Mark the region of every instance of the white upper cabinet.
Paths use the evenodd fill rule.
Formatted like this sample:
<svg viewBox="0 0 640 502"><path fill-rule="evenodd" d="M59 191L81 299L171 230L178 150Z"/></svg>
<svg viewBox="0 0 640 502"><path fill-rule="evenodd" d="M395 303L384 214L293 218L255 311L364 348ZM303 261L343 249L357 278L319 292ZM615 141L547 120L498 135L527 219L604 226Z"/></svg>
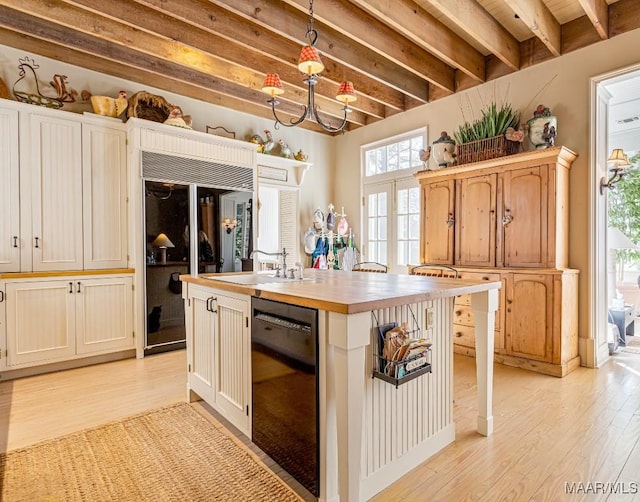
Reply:
<svg viewBox="0 0 640 502"><path fill-rule="evenodd" d="M109 122L105 118L46 109L0 99L0 272L31 272L118 269L127 267L127 164L125 127L119 121Z"/></svg>
<svg viewBox="0 0 640 502"><path fill-rule="evenodd" d="M126 135L124 130L86 124L83 124L82 135L83 177L83 195L84 269L124 268L127 264L127 232Z"/></svg>
<svg viewBox="0 0 640 502"><path fill-rule="evenodd" d="M30 158L21 170L29 169L31 176L31 219L32 237L23 250L23 263L27 263L31 254L33 271L78 270L83 269L82 214L82 168L81 123L77 121L32 114L28 117L30 134L28 140L21 143L24 148L28 148L28 152L24 152L23 159ZM22 221L28 217L28 209L22 204Z"/></svg>
<svg viewBox="0 0 640 502"><path fill-rule="evenodd" d="M10 109L0 108L0 252L0 272L8 272L20 270L20 245L19 196L19 161L18 126L18 111Z"/></svg>

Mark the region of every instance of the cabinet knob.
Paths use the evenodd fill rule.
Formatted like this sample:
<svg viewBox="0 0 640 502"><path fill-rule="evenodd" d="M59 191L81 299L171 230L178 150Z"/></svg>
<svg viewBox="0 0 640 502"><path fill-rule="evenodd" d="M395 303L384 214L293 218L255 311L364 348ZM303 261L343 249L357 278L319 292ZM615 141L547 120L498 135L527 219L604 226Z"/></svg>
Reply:
<svg viewBox="0 0 640 502"><path fill-rule="evenodd" d="M13 236L13 247L16 248L18 247L17 240L18 242L18 238L17 236Z"/></svg>
<svg viewBox="0 0 640 502"><path fill-rule="evenodd" d="M69 293L72 294L73 294L73 283L71 282L69 282Z"/></svg>
<svg viewBox="0 0 640 502"><path fill-rule="evenodd" d="M39 248L39 237L35 237L35 248Z"/></svg>
<svg viewBox="0 0 640 502"><path fill-rule="evenodd" d="M455 222L455 217L454 219L453 214L449 213L448 218L446 221L447 227L449 227L453 226Z"/></svg>
<svg viewBox="0 0 640 502"><path fill-rule="evenodd" d="M455 315L457 316L461 316L462 315L462 311L458 310L459 311L455 311Z"/></svg>
<svg viewBox="0 0 640 502"><path fill-rule="evenodd" d="M505 209L505 213L502 219L502 221L503 225L507 225L513 221L513 217L510 213L510 211L509 209Z"/></svg>
<svg viewBox="0 0 640 502"><path fill-rule="evenodd" d="M462 335L462 333L460 332L456 332L455 335L457 337L461 337Z"/></svg>
<svg viewBox="0 0 640 502"><path fill-rule="evenodd" d="M75 292L80 293L81 291L81 283L79 280L77 283L77 291Z"/></svg>

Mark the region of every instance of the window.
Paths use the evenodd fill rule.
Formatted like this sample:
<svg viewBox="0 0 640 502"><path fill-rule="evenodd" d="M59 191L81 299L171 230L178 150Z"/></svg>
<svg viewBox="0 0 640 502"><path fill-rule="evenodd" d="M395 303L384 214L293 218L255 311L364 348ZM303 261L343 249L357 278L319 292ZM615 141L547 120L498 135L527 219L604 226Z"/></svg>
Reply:
<svg viewBox="0 0 640 502"><path fill-rule="evenodd" d="M420 263L419 249L420 235L420 188L412 173L421 168L420 151L425 146L426 129L422 129L362 148L363 170L364 217L363 234L363 260L380 262L386 265L394 272L403 273L407 271L406 266Z"/></svg>

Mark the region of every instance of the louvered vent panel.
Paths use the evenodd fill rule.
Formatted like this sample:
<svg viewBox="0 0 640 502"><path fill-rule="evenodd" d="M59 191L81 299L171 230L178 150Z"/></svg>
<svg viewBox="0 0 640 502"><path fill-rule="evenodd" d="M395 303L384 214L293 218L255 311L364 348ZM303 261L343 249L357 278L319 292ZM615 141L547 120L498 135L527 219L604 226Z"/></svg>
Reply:
<svg viewBox="0 0 640 502"><path fill-rule="evenodd" d="M143 178L172 181L185 184L192 183L234 190L253 191L254 170L250 168L210 162L175 156L142 151L142 160Z"/></svg>
<svg viewBox="0 0 640 502"><path fill-rule="evenodd" d="M285 248L290 254L287 261L292 267L294 263L299 261L298 250L298 242L297 219L298 215L297 206L297 202L298 192L291 190L279 190L279 220L280 238L279 249Z"/></svg>

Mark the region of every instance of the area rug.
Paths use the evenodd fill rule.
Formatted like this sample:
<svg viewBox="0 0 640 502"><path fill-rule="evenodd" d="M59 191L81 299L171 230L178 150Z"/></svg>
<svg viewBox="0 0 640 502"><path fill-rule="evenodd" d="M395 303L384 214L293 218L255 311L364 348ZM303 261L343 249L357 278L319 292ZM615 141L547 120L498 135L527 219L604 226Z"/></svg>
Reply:
<svg viewBox="0 0 640 502"><path fill-rule="evenodd" d="M300 501L301 499L254 457L187 403L179 404L146 413L0 455L0 500L8 502L29 501L133 501L243 501Z"/></svg>

